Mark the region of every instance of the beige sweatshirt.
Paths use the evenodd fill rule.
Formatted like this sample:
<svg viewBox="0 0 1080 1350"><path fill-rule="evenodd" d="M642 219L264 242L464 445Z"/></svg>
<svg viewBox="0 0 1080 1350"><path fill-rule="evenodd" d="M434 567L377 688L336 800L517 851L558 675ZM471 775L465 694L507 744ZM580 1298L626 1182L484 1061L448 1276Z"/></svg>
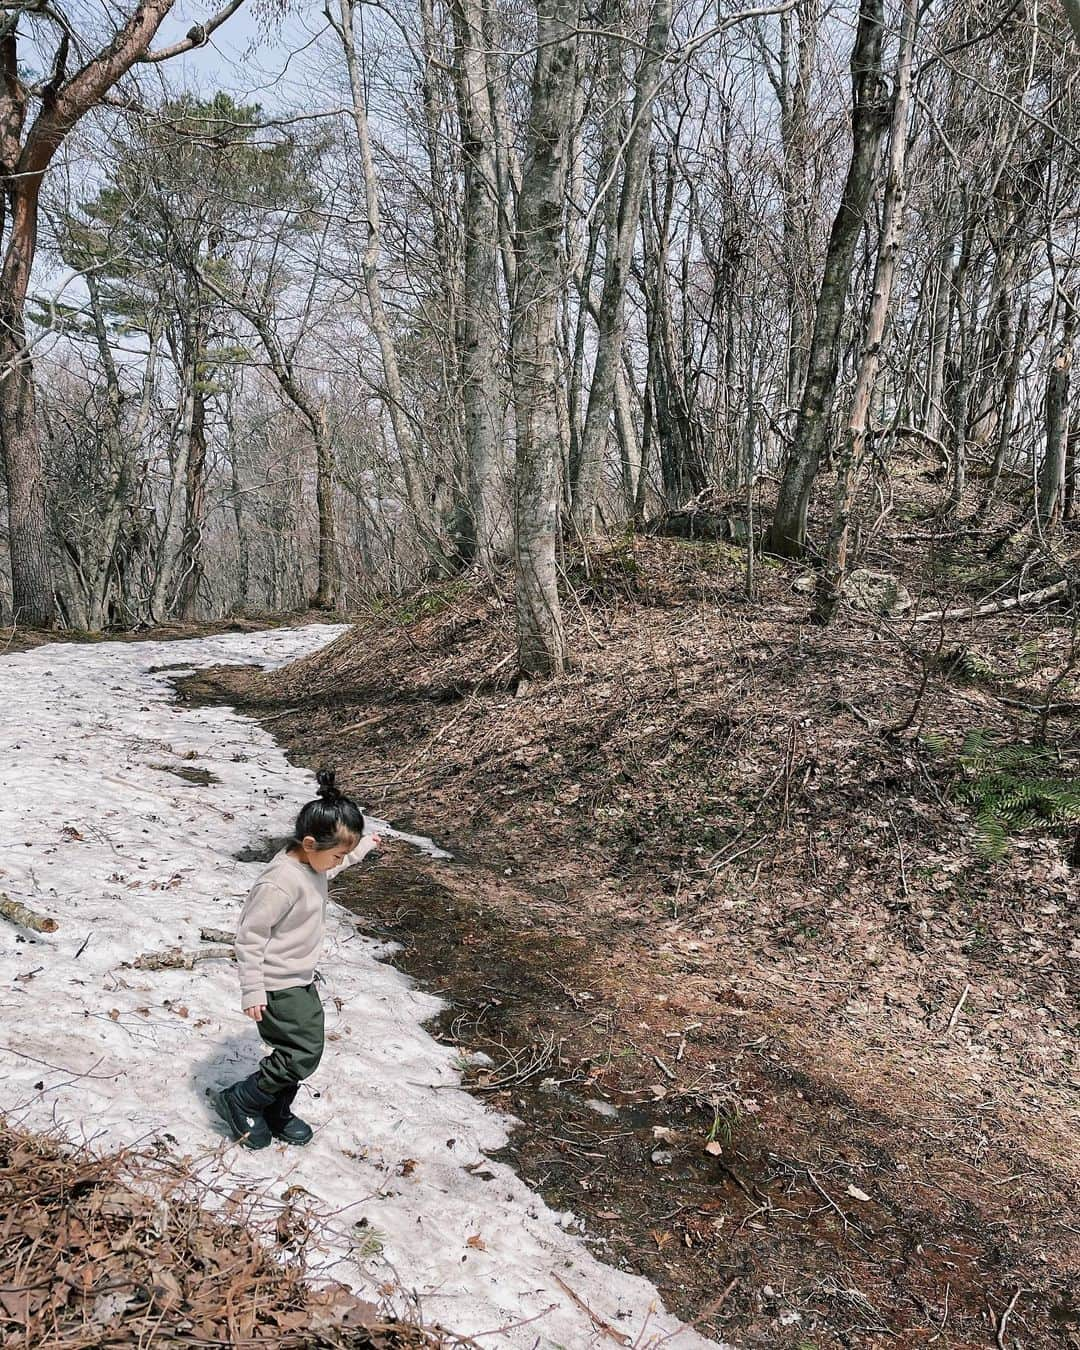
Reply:
<svg viewBox="0 0 1080 1350"><path fill-rule="evenodd" d="M313 981L324 938L328 880L366 856L374 845L367 837L337 867L320 875L284 850L278 853L256 881L243 907L237 928L235 947L240 977L242 1008L265 1004L267 992L308 985Z"/></svg>

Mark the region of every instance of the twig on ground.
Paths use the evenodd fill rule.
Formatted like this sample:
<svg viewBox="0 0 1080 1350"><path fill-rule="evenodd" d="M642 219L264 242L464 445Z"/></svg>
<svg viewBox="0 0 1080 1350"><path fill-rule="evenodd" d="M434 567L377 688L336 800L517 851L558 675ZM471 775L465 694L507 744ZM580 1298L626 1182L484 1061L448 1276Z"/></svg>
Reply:
<svg viewBox="0 0 1080 1350"><path fill-rule="evenodd" d="M68 1066L59 1066L43 1060L11 1047L0 1044L0 1050L14 1055L57 1072L70 1073L80 1078L93 1079L108 1081L123 1076L123 1071L112 1074L101 1075L90 1071L83 1072L73 1069ZM95 1068L103 1061L99 1058L91 1068Z"/></svg>
<svg viewBox="0 0 1080 1350"><path fill-rule="evenodd" d="M930 1338L928 1344L932 1344L942 1336L948 1319L951 1285L948 1281L946 1286L942 1318L938 1330L934 1336Z"/></svg>
<svg viewBox="0 0 1080 1350"><path fill-rule="evenodd" d="M964 988L953 1010L945 1031L947 1037L953 1030L966 1002L968 996L971 990L970 983L965 983Z"/></svg>
<svg viewBox="0 0 1080 1350"><path fill-rule="evenodd" d="M997 1325L996 1338L996 1344L999 1350L1007 1350L1004 1339L1005 1331L1008 1320L1022 1292L1022 1288L1017 1288L1014 1293L1008 1305L1003 1311Z"/></svg>
<svg viewBox="0 0 1080 1350"><path fill-rule="evenodd" d="M578 1295L571 1288L557 1273L552 1272L552 1277L558 1284L589 1317L598 1330L619 1344L629 1347L633 1345L633 1341L629 1336L619 1332L597 1313Z"/></svg>

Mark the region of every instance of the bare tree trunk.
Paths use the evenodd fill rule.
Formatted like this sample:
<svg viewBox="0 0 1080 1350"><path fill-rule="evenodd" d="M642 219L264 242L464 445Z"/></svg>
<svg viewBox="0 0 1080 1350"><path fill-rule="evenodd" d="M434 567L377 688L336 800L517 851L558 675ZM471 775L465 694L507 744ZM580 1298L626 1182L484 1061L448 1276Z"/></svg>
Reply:
<svg viewBox="0 0 1080 1350"><path fill-rule="evenodd" d="M619 444L622 475L623 501L627 519L633 520L641 470L641 450L634 419L627 373L621 361L615 375L614 388L614 406L616 429Z"/></svg>
<svg viewBox="0 0 1080 1350"><path fill-rule="evenodd" d="M106 471L100 523L93 542L91 571L88 577L86 620L88 631L99 632L107 622L110 591L113 585L117 546L134 474L134 448L142 434L149 409L149 391L145 383L136 424L125 432L122 422L123 396L101 305L96 274L90 269L85 277L99 355L106 376L106 413L102 433L106 454ZM147 374L152 381L152 367L156 358L157 332L151 330L147 357Z"/></svg>
<svg viewBox="0 0 1080 1350"><path fill-rule="evenodd" d="M181 559L184 530L184 506L187 491L189 458L192 445L192 429L195 418L197 368L196 345L192 331L193 323L189 315L186 325L188 329L183 342L183 364L181 372L182 410L180 424L176 431L169 483L149 605L149 615L153 623L160 624L167 620L174 597L176 576Z"/></svg>
<svg viewBox="0 0 1080 1350"><path fill-rule="evenodd" d="M606 254L604 283L599 312L599 332L577 476L573 489L573 519L578 531L588 535L596 529L596 510L608 428L612 412L616 375L622 356L626 286L640 218L651 133L653 108L660 84L669 40L673 0L653 0L645 49L637 70L632 118L626 144L624 170L614 239Z"/></svg>
<svg viewBox="0 0 1080 1350"><path fill-rule="evenodd" d="M316 471L316 500L318 520L317 587L310 603L314 609L329 610L334 608L340 583L340 568L337 555L337 529L334 505L334 452L323 407L305 396L305 407L301 408L309 422L315 447Z"/></svg>
<svg viewBox="0 0 1080 1350"><path fill-rule="evenodd" d="M809 180L811 159L810 147L809 106L820 22L819 0L799 0L794 10L780 14L779 69L774 73L768 61L765 68L774 85L780 106L783 161L781 180L783 246L789 322L787 362L785 372L785 409L797 407L808 357L807 346L812 319L812 297L808 294L811 259L809 236L812 228ZM799 25L797 43L793 44L792 21L797 14Z"/></svg>
<svg viewBox="0 0 1080 1350"><path fill-rule="evenodd" d="M1067 476L1066 466L1069 419L1069 385L1074 346L1080 314L1071 298L1063 294L1064 317L1061 342L1054 356L1047 381L1045 403L1046 444L1038 485L1038 508L1040 517L1048 528L1056 528L1062 523Z"/></svg>
<svg viewBox="0 0 1080 1350"><path fill-rule="evenodd" d="M784 556L800 557L805 549L807 516L810 496L826 442L837 377L841 328L857 242L861 233L875 185L877 159L891 108L882 75L883 0L861 0L858 25L851 57L853 96L853 139L851 159L839 208L833 222L816 310L806 378L792 446L790 450L767 543L768 550Z"/></svg>
<svg viewBox="0 0 1080 1350"><path fill-rule="evenodd" d="M1062 519L1067 522L1073 520L1076 515L1077 480L1080 469L1080 413L1076 413L1066 441L1064 501Z"/></svg>
<svg viewBox="0 0 1080 1350"><path fill-rule="evenodd" d="M967 480L968 417L972 371L971 360L974 337L973 310L968 288L968 275L972 253L976 214L969 211L965 222L959 256L954 273L952 288L957 315L956 336L952 360L950 438L951 481L945 514L952 516L961 511Z"/></svg>
<svg viewBox="0 0 1080 1350"><path fill-rule="evenodd" d="M465 177L465 256L461 354L472 526L477 558L488 571L509 556L510 526L503 434L505 415L498 360L501 319L498 297L499 188L484 42L481 0L454 0L453 13L457 42L456 62Z"/></svg>
<svg viewBox="0 0 1080 1350"><path fill-rule="evenodd" d="M561 235L580 0L537 0L538 33L527 141L527 157L519 196L516 242L517 277L513 303L511 361L517 425L515 504L516 598L519 662L524 674L546 675L562 673L565 661L565 639L557 584L556 549L559 497L558 474L566 449L562 443L557 390L557 301L561 286Z"/></svg>
<svg viewBox="0 0 1080 1350"><path fill-rule="evenodd" d="M506 106L504 75L500 64L501 30L496 0L483 0L484 40L491 118L495 136L495 158L499 203L499 242L504 271L506 295L512 299L516 285L516 260L512 219L513 206L520 187L521 170L511 139L509 117Z"/></svg>
<svg viewBox="0 0 1080 1350"><path fill-rule="evenodd" d="M198 617L199 592L203 578L202 552L204 521L206 506L206 377L207 319L198 285L194 283L191 288L196 314L192 330L194 343L192 405L185 482L185 519L180 561L180 584L178 590L178 605L181 618L187 622L194 622Z"/></svg>
<svg viewBox="0 0 1080 1350"><path fill-rule="evenodd" d="M243 491L239 468L238 439L234 416L233 398L230 391L226 406L226 416L232 505L237 538L237 596L233 611L242 614L247 611L250 580L250 545L245 517Z"/></svg>
<svg viewBox="0 0 1080 1350"><path fill-rule="evenodd" d="M984 516L989 509L996 494L1013 427L1020 366L1025 344L1029 308L1026 299L1021 307L1019 319L1014 319L1010 307L1005 341L1008 345L1010 355L998 424L995 451L986 487L981 512Z"/></svg>
<svg viewBox="0 0 1080 1350"><path fill-rule="evenodd" d="M926 434L936 440L941 440L944 417L944 394L945 370L952 306L952 285L959 219L955 192L949 191L939 214L942 221L942 239L934 265L934 279L929 368L926 393L923 405L922 422Z"/></svg>
<svg viewBox="0 0 1080 1350"><path fill-rule="evenodd" d="M838 607L846 568L851 513L868 434L870 409L882 355L882 348L892 304L894 281L902 240L906 190L905 171L909 133L912 66L919 0L905 0L897 65L880 238L874 273L872 298L863 339L862 352L837 477L833 516L826 552L825 564L818 576L815 598L814 620L826 624Z"/></svg>
<svg viewBox="0 0 1080 1350"><path fill-rule="evenodd" d="M350 83L353 117L364 180L367 215L367 239L361 258L372 328L379 346L387 397L387 405L397 447L408 501L421 534L430 540L434 533L427 502L417 475L419 459L415 436L407 412L396 347L383 301L379 264L381 249L381 216L377 179L369 133L364 83L354 36L353 17L356 0L339 0L339 17L331 22L342 44Z"/></svg>
<svg viewBox="0 0 1080 1350"><path fill-rule="evenodd" d="M46 530L46 501L32 364L27 347L24 313L27 288L36 242L37 218L37 183L7 190L14 198L8 243L0 279L0 444L3 450L7 482L9 555L11 568L13 621L26 626L48 628L53 624L54 602Z"/></svg>

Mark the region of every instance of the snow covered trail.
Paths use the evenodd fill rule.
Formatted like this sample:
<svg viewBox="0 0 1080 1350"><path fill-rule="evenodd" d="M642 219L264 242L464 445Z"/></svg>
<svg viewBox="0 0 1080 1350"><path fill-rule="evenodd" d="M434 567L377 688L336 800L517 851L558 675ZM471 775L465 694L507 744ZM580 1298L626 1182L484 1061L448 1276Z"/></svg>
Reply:
<svg viewBox="0 0 1080 1350"><path fill-rule="evenodd" d="M106 1149L162 1137L178 1152L217 1168L273 1205L289 1187L304 1187L333 1218L315 1266L369 1297L394 1276L417 1297L424 1317L493 1345L564 1347L570 1350L613 1343L585 1306L634 1346L671 1345L681 1350L713 1344L666 1315L651 1284L595 1261L567 1215L556 1215L509 1169L485 1156L505 1143L510 1122L462 1091L453 1050L433 1040L422 1027L440 1006L382 959L387 949L361 935L345 911L332 910L323 970L328 1053L299 1106L318 1131L310 1147L248 1153L228 1143L207 1094L253 1069L262 1051L255 1029L240 1013L235 968L226 960L201 961L191 970L143 971L126 963L171 946L197 950L202 926L233 930L240 903L260 867L233 856L262 837L284 833L313 787L260 726L227 708L184 708L169 684L179 669L223 663L281 664L329 642L341 629L312 627L163 643L55 644L0 658L0 838L0 890L58 921L56 933L31 935L0 919L0 1109L33 1130L59 1126ZM191 768L209 771L207 785L176 775Z"/></svg>

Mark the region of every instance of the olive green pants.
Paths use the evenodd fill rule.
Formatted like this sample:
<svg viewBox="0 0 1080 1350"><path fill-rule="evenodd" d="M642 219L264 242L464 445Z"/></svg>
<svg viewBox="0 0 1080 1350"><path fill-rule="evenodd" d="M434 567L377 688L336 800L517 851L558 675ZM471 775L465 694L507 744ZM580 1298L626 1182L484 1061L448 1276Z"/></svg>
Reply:
<svg viewBox="0 0 1080 1350"><path fill-rule="evenodd" d="M272 1050L262 1061L258 1073L258 1087L265 1092L276 1096L292 1088L315 1072L322 1057L324 1046L324 1012L314 983L309 985L267 992L267 1005L257 1026L261 1038Z"/></svg>

